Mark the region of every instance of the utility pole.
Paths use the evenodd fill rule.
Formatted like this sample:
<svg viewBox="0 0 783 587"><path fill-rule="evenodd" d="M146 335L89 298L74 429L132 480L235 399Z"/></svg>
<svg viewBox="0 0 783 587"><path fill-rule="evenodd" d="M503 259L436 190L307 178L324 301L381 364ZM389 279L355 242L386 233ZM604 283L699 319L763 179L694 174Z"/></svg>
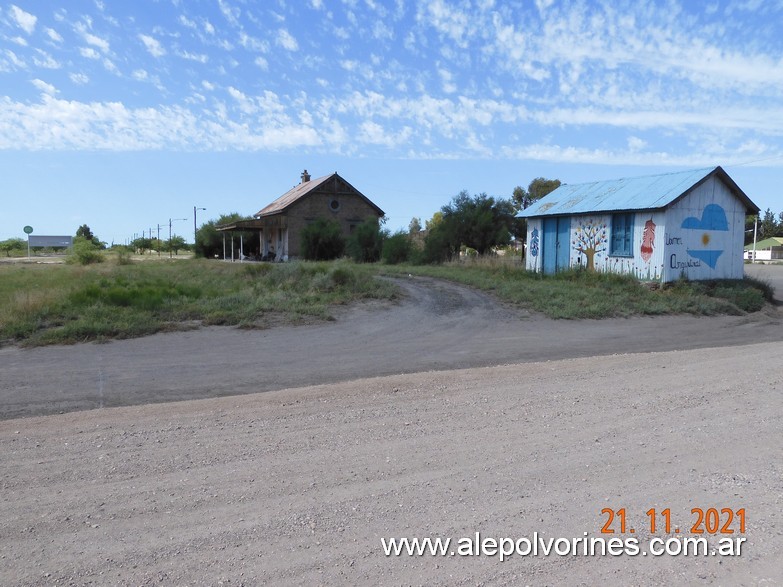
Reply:
<svg viewBox="0 0 783 587"><path fill-rule="evenodd" d="M195 251L197 235L197 210L201 210L205 211L207 209L206 208L194 206L193 210L194 226L194 257L195 255Z"/></svg>

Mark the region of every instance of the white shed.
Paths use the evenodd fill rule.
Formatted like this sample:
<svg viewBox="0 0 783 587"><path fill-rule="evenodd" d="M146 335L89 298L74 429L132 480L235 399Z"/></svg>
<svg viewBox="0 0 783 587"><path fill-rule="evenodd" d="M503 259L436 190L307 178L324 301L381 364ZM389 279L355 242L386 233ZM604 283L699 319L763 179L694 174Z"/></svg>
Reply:
<svg viewBox="0 0 783 587"><path fill-rule="evenodd" d="M746 214L757 214L759 209L721 167L574 185L564 184L520 213L518 217L528 218L526 266L528 270L549 273L575 267L584 267L590 270L629 273L643 280L673 281L682 276L694 280L743 277L743 247Z"/></svg>

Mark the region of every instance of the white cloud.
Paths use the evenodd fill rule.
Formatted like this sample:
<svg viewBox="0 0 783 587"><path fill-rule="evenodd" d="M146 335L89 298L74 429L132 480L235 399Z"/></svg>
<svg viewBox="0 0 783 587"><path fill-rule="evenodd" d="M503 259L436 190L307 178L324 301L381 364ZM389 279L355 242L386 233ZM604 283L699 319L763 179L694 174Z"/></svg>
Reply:
<svg viewBox="0 0 783 587"><path fill-rule="evenodd" d="M55 30L51 28L46 28L46 33L49 38L53 41L57 43L61 43L63 41L63 37Z"/></svg>
<svg viewBox="0 0 783 587"><path fill-rule="evenodd" d="M75 28L76 30L88 44L98 48L104 53L108 53L110 49L110 46L108 41L88 31L88 28L91 23L88 19L87 24L81 22L76 24Z"/></svg>
<svg viewBox="0 0 783 587"><path fill-rule="evenodd" d="M647 141L635 136L631 136L627 138L628 147L629 151L634 152L639 151L643 149L647 146Z"/></svg>
<svg viewBox="0 0 783 587"><path fill-rule="evenodd" d="M215 89L215 85L212 83L206 80L202 80L201 84L204 89L211 91Z"/></svg>
<svg viewBox="0 0 783 587"><path fill-rule="evenodd" d="M15 5L11 5L9 11L10 16L17 26L21 28L29 35L33 33L37 22L37 17L34 15L23 10Z"/></svg>
<svg viewBox="0 0 783 587"><path fill-rule="evenodd" d="M178 52L178 56L184 59L200 63L205 64L209 61L208 55L204 54L199 54L191 53L186 51Z"/></svg>
<svg viewBox="0 0 783 587"><path fill-rule="evenodd" d="M280 29L277 36L276 43L280 46L289 51L295 51L299 49L298 44L296 40L288 31L284 29Z"/></svg>
<svg viewBox="0 0 783 587"><path fill-rule="evenodd" d="M143 69L137 69L132 72L132 77L138 81L146 81L149 77L149 75L147 71Z"/></svg>
<svg viewBox="0 0 783 587"><path fill-rule="evenodd" d="M139 34L138 37L142 42L149 53L154 57L158 58L166 54L165 48L163 48L158 40L148 35L143 34Z"/></svg>
<svg viewBox="0 0 783 587"><path fill-rule="evenodd" d="M17 36L12 38L11 37L10 41L18 45L23 47L27 47L29 45L28 44L27 40L22 37Z"/></svg>
<svg viewBox="0 0 783 587"><path fill-rule="evenodd" d="M86 74L80 73L69 73L69 77L72 82L77 85L84 85L89 82L89 78Z"/></svg>
<svg viewBox="0 0 783 587"><path fill-rule="evenodd" d="M36 66L41 67L47 69L57 69L61 68L61 63L56 60L50 55L46 52L37 48L36 50L37 55L33 56L33 62Z"/></svg>
<svg viewBox="0 0 783 587"><path fill-rule="evenodd" d="M263 57L259 56L255 58L254 63L256 66L265 71L268 70L268 64L267 60Z"/></svg>
<svg viewBox="0 0 783 587"><path fill-rule="evenodd" d="M95 50L89 47L82 47L78 50L83 57L96 60L100 58L100 54Z"/></svg>
<svg viewBox="0 0 783 587"><path fill-rule="evenodd" d="M54 95L58 92L54 86L43 81L39 79L35 79L31 81L34 86L42 92L49 95Z"/></svg>
<svg viewBox="0 0 783 587"><path fill-rule="evenodd" d="M239 18L241 14L239 8L232 6L224 0L218 0L218 4L221 12L226 19L229 23L235 26L239 26Z"/></svg>
<svg viewBox="0 0 783 587"><path fill-rule="evenodd" d="M319 10L323 9L323 1L321 0L310 0L310 6L314 9Z"/></svg>

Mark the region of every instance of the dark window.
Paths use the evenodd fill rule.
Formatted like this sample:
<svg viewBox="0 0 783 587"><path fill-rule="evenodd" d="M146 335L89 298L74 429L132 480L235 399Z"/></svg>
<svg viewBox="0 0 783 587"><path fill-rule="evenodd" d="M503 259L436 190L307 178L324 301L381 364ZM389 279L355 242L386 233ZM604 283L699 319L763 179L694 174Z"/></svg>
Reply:
<svg viewBox="0 0 783 587"><path fill-rule="evenodd" d="M633 237L634 213L621 213L612 215L612 221L610 251L610 255L632 257L633 255Z"/></svg>
<svg viewBox="0 0 783 587"><path fill-rule="evenodd" d="M340 208L340 202L336 199L332 199L329 204L330 209L334 212L338 211Z"/></svg>

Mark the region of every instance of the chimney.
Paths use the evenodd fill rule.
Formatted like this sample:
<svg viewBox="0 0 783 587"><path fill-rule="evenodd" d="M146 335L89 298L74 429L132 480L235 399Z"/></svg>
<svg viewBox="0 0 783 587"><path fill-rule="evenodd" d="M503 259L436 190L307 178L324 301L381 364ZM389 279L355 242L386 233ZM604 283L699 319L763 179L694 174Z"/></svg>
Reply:
<svg viewBox="0 0 783 587"><path fill-rule="evenodd" d="M301 177L301 183L309 182L311 178L310 174L308 173L306 169L302 172Z"/></svg>

